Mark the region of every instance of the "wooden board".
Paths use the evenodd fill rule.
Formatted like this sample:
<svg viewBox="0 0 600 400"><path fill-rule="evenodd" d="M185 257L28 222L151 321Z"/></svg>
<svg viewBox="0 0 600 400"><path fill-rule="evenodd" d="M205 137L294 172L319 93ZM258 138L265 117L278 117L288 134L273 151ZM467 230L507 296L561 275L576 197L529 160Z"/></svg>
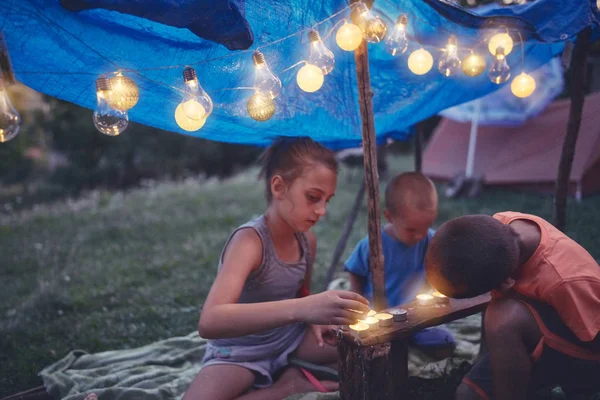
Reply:
<svg viewBox="0 0 600 400"><path fill-rule="evenodd" d="M491 299L489 294L483 295L469 299L450 299L449 303L444 305L420 306L413 302L395 308L405 308L408 312L407 320L402 322L394 322L391 327L381 327L373 330L361 338L356 332L346 329L338 328L338 335L344 339L358 346L371 346L377 344L382 344L405 339L414 332L421 330L425 328L438 325L462 318L483 311Z"/></svg>

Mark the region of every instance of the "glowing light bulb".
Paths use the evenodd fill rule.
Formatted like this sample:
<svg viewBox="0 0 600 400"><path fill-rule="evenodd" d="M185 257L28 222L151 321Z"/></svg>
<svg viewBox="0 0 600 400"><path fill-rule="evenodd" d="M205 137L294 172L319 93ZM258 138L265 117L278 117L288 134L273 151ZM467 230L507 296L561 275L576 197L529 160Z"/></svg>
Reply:
<svg viewBox="0 0 600 400"><path fill-rule="evenodd" d="M336 34L336 41L338 45L342 50L349 51L353 51L359 46L363 39L363 35L362 32L358 26L351 23L344 22L344 23L338 30Z"/></svg>
<svg viewBox="0 0 600 400"><path fill-rule="evenodd" d="M469 76L477 76L483 73L485 69L486 65L485 59L479 55L472 53L463 60L462 65L462 69L465 74Z"/></svg>
<svg viewBox="0 0 600 400"><path fill-rule="evenodd" d="M206 118L198 119L193 119L187 116L184 110L184 103L180 103L176 108L174 116L175 116L175 120L178 126L182 129L189 132L193 132L198 130L202 128L206 122Z"/></svg>
<svg viewBox="0 0 600 400"><path fill-rule="evenodd" d="M426 50L421 48L411 53L408 59L408 67L413 73L417 75L421 75L425 74L430 71L433 65L433 58L431 54Z"/></svg>
<svg viewBox="0 0 600 400"><path fill-rule="evenodd" d="M440 58L438 64L438 70L446 76L456 75L461 69L461 61L458 56L458 51L457 38L453 35L451 35L448 41L444 54Z"/></svg>
<svg viewBox="0 0 600 400"><path fill-rule="evenodd" d="M323 43L319 34L316 30L310 30L308 34L310 42L310 51L308 61L308 63L316 66L320 68L324 76L331 72L333 68L335 63L335 59L334 55Z"/></svg>
<svg viewBox="0 0 600 400"><path fill-rule="evenodd" d="M496 51L495 59L492 64L488 73L488 76L493 83L500 84L507 81L510 77L510 68L507 63L503 48L499 46Z"/></svg>
<svg viewBox="0 0 600 400"><path fill-rule="evenodd" d="M8 97L4 84L3 78L0 75L0 143L6 142L12 139L18 135L20 128L20 124L21 120L19 115L12 105Z"/></svg>
<svg viewBox="0 0 600 400"><path fill-rule="evenodd" d="M490 40L488 44L488 48L491 54L495 56L497 52L498 47L502 47L504 51L504 56L508 55L512 51L513 45L513 41L511 37L508 33L500 33L494 35Z"/></svg>
<svg viewBox="0 0 600 400"><path fill-rule="evenodd" d="M193 68L188 67L184 69L183 74L185 86L185 93L182 100L182 107L185 115L191 119L196 120L206 119L212 112L213 108L213 104L211 99L201 86L198 81L196 73Z"/></svg>
<svg viewBox="0 0 600 400"><path fill-rule="evenodd" d="M353 22L355 22L362 32L365 40L371 43L377 43L383 40L387 31L387 26L383 20L377 16L374 16L363 2L357 2L352 12L352 16Z"/></svg>
<svg viewBox="0 0 600 400"><path fill-rule="evenodd" d="M397 22L391 34L387 38L385 42L386 46L386 50L393 56L397 55L402 54L407 51L408 45L408 40L406 30L408 20L407 15L403 14L398 17Z"/></svg>
<svg viewBox="0 0 600 400"><path fill-rule="evenodd" d="M316 91L321 88L324 82L324 77L321 69L314 65L310 64L306 64L298 71L296 79L298 85L303 91L311 93Z"/></svg>
<svg viewBox="0 0 600 400"><path fill-rule="evenodd" d="M523 72L514 78L511 84L511 90L514 95L520 98L525 98L531 95L535 91L536 85L535 79L531 76Z"/></svg>
<svg viewBox="0 0 600 400"><path fill-rule="evenodd" d="M282 85L280 80L270 70L263 54L256 50L253 55L253 59L255 67L255 87L258 92L272 99L276 98L281 91Z"/></svg>
<svg viewBox="0 0 600 400"><path fill-rule="evenodd" d="M265 96L260 93L256 93L252 96L251 96L247 104L247 109L249 114L254 120L262 122L269 120L273 116L275 112L275 102L270 98Z"/></svg>
<svg viewBox="0 0 600 400"><path fill-rule="evenodd" d="M103 77L96 79L97 97L97 107L93 114L93 122L97 130L106 135L111 136L116 136L122 133L127 127L129 122L127 112L111 107L108 101L108 99L112 97L110 79Z"/></svg>
<svg viewBox="0 0 600 400"><path fill-rule="evenodd" d="M106 100L112 108L122 111L127 111L136 105L139 99L139 91L136 83L131 79L122 75L120 70L115 77L110 78L110 95Z"/></svg>

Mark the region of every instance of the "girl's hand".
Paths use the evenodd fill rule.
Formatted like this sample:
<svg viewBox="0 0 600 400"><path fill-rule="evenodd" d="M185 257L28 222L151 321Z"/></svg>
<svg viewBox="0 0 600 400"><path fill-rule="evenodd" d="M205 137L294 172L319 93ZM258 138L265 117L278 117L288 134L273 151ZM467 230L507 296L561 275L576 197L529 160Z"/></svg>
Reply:
<svg viewBox="0 0 600 400"><path fill-rule="evenodd" d="M369 311L368 301L363 297L356 293L342 290L330 290L317 294L308 296L298 300L299 304L298 315L298 320L315 325L348 325L356 323L356 321L365 317Z"/></svg>
<svg viewBox="0 0 600 400"><path fill-rule="evenodd" d="M337 344L336 340L333 333L334 326L330 325L311 325L312 330L316 338L318 346L323 348L325 343L331 346L336 346Z"/></svg>

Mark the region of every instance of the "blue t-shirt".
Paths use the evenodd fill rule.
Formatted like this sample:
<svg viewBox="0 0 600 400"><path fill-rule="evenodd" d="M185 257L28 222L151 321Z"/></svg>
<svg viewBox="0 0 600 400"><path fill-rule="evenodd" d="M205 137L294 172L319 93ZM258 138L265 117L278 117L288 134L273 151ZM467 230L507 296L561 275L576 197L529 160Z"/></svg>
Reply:
<svg viewBox="0 0 600 400"><path fill-rule="evenodd" d="M392 307L409 302L415 298L425 281L424 260L428 244L434 234L434 230L429 229L427 237L423 239L415 245L410 247L391 237L382 229L382 247L384 259L385 289L388 307ZM363 296L372 302L373 298L372 276L369 270L369 250L368 237L364 237L358 244L348 259L345 264L345 270L354 274L365 278L365 283Z"/></svg>

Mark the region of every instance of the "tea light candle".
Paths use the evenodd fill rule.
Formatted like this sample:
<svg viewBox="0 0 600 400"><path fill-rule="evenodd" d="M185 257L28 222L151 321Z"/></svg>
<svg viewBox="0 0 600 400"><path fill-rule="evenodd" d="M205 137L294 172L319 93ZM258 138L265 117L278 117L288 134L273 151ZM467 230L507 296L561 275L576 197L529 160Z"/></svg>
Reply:
<svg viewBox="0 0 600 400"><path fill-rule="evenodd" d="M366 319L359 321L366 324L372 329L376 329L378 327L379 323L379 319L378 319L375 317L367 317Z"/></svg>
<svg viewBox="0 0 600 400"><path fill-rule="evenodd" d="M441 304L449 303L449 298L446 296L436 291L432 294L435 299L436 303Z"/></svg>
<svg viewBox="0 0 600 400"><path fill-rule="evenodd" d="M373 317L377 314L376 311L372 310L370 310L367 315L367 317Z"/></svg>
<svg viewBox="0 0 600 400"><path fill-rule="evenodd" d="M416 296L418 304L422 306L427 306L433 304L434 297L432 295L426 294L420 294Z"/></svg>
<svg viewBox="0 0 600 400"><path fill-rule="evenodd" d="M407 310L399 308L397 309L393 309L389 311L393 316L393 321L398 322L406 321L407 319Z"/></svg>
<svg viewBox="0 0 600 400"><path fill-rule="evenodd" d="M375 315L375 316L379 321L379 326L382 327L387 327L391 326L393 321L393 315L385 312L383 312Z"/></svg>
<svg viewBox="0 0 600 400"><path fill-rule="evenodd" d="M361 337L365 335L368 331L369 327L369 325L363 322L357 322L359 323L353 325L349 325L349 328L357 333Z"/></svg>

